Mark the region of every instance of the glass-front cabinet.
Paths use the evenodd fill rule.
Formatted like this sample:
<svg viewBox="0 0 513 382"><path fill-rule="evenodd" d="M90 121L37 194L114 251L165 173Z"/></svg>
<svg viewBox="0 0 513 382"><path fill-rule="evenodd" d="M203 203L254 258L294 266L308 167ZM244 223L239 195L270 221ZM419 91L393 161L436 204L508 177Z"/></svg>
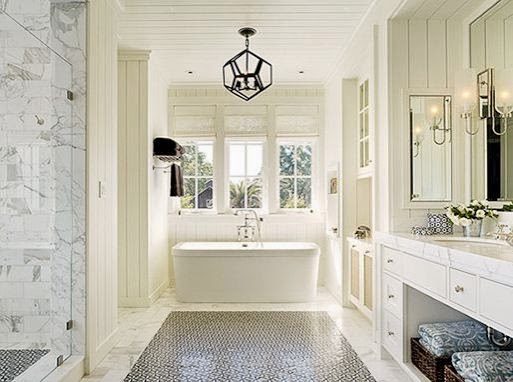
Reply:
<svg viewBox="0 0 513 382"><path fill-rule="evenodd" d="M369 118L370 114L369 95L369 80L365 80L359 85L358 108L358 165L360 172L365 172L372 163L371 148L370 120Z"/></svg>

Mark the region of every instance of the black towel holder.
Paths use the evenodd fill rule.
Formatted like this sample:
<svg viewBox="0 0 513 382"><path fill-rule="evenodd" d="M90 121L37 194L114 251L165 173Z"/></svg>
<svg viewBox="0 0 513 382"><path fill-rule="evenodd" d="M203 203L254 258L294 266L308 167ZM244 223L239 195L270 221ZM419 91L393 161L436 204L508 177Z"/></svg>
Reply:
<svg viewBox="0 0 513 382"><path fill-rule="evenodd" d="M164 162L169 164L165 166L157 166L153 165L153 170L160 169L166 169L170 168L173 163L179 163L182 158L185 151L181 145L172 139L168 137L155 137L153 141L153 158L157 158L159 161Z"/></svg>

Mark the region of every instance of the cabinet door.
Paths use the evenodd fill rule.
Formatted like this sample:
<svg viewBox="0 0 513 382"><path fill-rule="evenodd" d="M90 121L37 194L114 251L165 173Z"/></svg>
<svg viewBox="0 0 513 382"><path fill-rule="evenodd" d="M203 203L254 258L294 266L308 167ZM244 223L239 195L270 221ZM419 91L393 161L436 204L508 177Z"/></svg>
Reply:
<svg viewBox="0 0 513 382"><path fill-rule="evenodd" d="M358 139L359 164L359 168L362 169L369 167L372 162L371 157L371 146L370 141L371 137L370 126L370 121L369 117L370 113L369 100L369 81L365 80L359 87L359 96Z"/></svg>
<svg viewBox="0 0 513 382"><path fill-rule="evenodd" d="M363 298L364 298L363 303L365 307L372 311L373 307L373 257L370 255L364 255L363 272L364 293Z"/></svg>
<svg viewBox="0 0 513 382"><path fill-rule="evenodd" d="M350 292L352 296L359 300L360 298L360 254L357 248L351 248L350 255L350 283L351 285Z"/></svg>

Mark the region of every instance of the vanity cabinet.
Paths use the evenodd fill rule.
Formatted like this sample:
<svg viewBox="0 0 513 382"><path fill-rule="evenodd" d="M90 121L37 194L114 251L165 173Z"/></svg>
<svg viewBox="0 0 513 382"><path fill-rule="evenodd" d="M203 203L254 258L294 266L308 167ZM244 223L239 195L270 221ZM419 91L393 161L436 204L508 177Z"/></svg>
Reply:
<svg viewBox="0 0 513 382"><path fill-rule="evenodd" d="M373 288L373 281L374 277L373 266L374 259L372 242L365 240L360 240L352 238L348 238L349 270L349 301L353 304L367 317L371 320L374 303Z"/></svg>
<svg viewBox="0 0 513 382"><path fill-rule="evenodd" d="M476 311L477 297L477 276L455 269L449 268L449 297L451 301L474 312Z"/></svg>
<svg viewBox="0 0 513 382"><path fill-rule="evenodd" d="M417 335L418 325L422 323L454 321L470 317L504 333L513 337L513 249L506 246L502 250L492 246L488 257L481 246L476 254L465 243L464 249L453 249L450 244L446 246L428 238L419 239L407 234L387 234L376 232L377 253L373 260L377 261L376 290L376 340L399 364L410 376L414 381L426 381L411 363L409 339Z"/></svg>

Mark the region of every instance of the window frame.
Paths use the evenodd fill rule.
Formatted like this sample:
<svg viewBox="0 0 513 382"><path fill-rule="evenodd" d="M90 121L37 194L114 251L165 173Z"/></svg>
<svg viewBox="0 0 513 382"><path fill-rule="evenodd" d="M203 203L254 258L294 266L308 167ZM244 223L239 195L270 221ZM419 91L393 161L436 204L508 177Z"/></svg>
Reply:
<svg viewBox="0 0 513 382"><path fill-rule="evenodd" d="M218 169L218 165L216 165L216 151L217 143L215 137L182 137L177 139L179 144L183 146L189 146L193 143L196 147L202 143L210 143L212 146L212 162L213 172L211 176L197 176L197 155L196 158L196 174L193 176L183 174L184 184L185 188L185 181L187 178L191 179L195 179L195 187L197 192L198 179L212 179L213 184L212 203L212 208L198 208L197 194L196 193L195 208L183 208L181 204L181 197L178 201L180 212L188 214L217 214L218 209L217 198L217 186L216 177Z"/></svg>
<svg viewBox="0 0 513 382"><path fill-rule="evenodd" d="M266 171L268 160L267 137L263 136L248 136L241 135L239 136L232 136L224 138L224 151L225 155L224 166L224 188L225 192L224 199L227 213L232 213L242 209L252 209L262 214L269 211L268 188L268 171ZM230 144L237 142L246 143L255 142L262 143L262 170L261 174L262 182L262 208L251 208L247 207L239 208L232 208L230 201L230 178L232 177L230 173ZM246 162L244 179L250 178L247 174L247 149L245 149Z"/></svg>
<svg viewBox="0 0 513 382"><path fill-rule="evenodd" d="M318 158L317 152L319 139L318 137L308 136L285 136L276 138L276 148L275 159L276 167L275 171L276 183L275 197L276 203L276 211L286 214L295 213L314 213L317 209L318 175L318 169L319 163L317 162ZM297 169L294 170L295 174L293 176L281 175L280 160L280 146L288 144L296 146L302 144L306 144L310 145L312 149L311 162L312 164L310 176L297 176L296 173ZM308 208L285 208L281 207L280 192L280 182L282 178L291 178L296 179L303 178L311 178L311 206ZM297 192L297 182L295 179L295 193Z"/></svg>

